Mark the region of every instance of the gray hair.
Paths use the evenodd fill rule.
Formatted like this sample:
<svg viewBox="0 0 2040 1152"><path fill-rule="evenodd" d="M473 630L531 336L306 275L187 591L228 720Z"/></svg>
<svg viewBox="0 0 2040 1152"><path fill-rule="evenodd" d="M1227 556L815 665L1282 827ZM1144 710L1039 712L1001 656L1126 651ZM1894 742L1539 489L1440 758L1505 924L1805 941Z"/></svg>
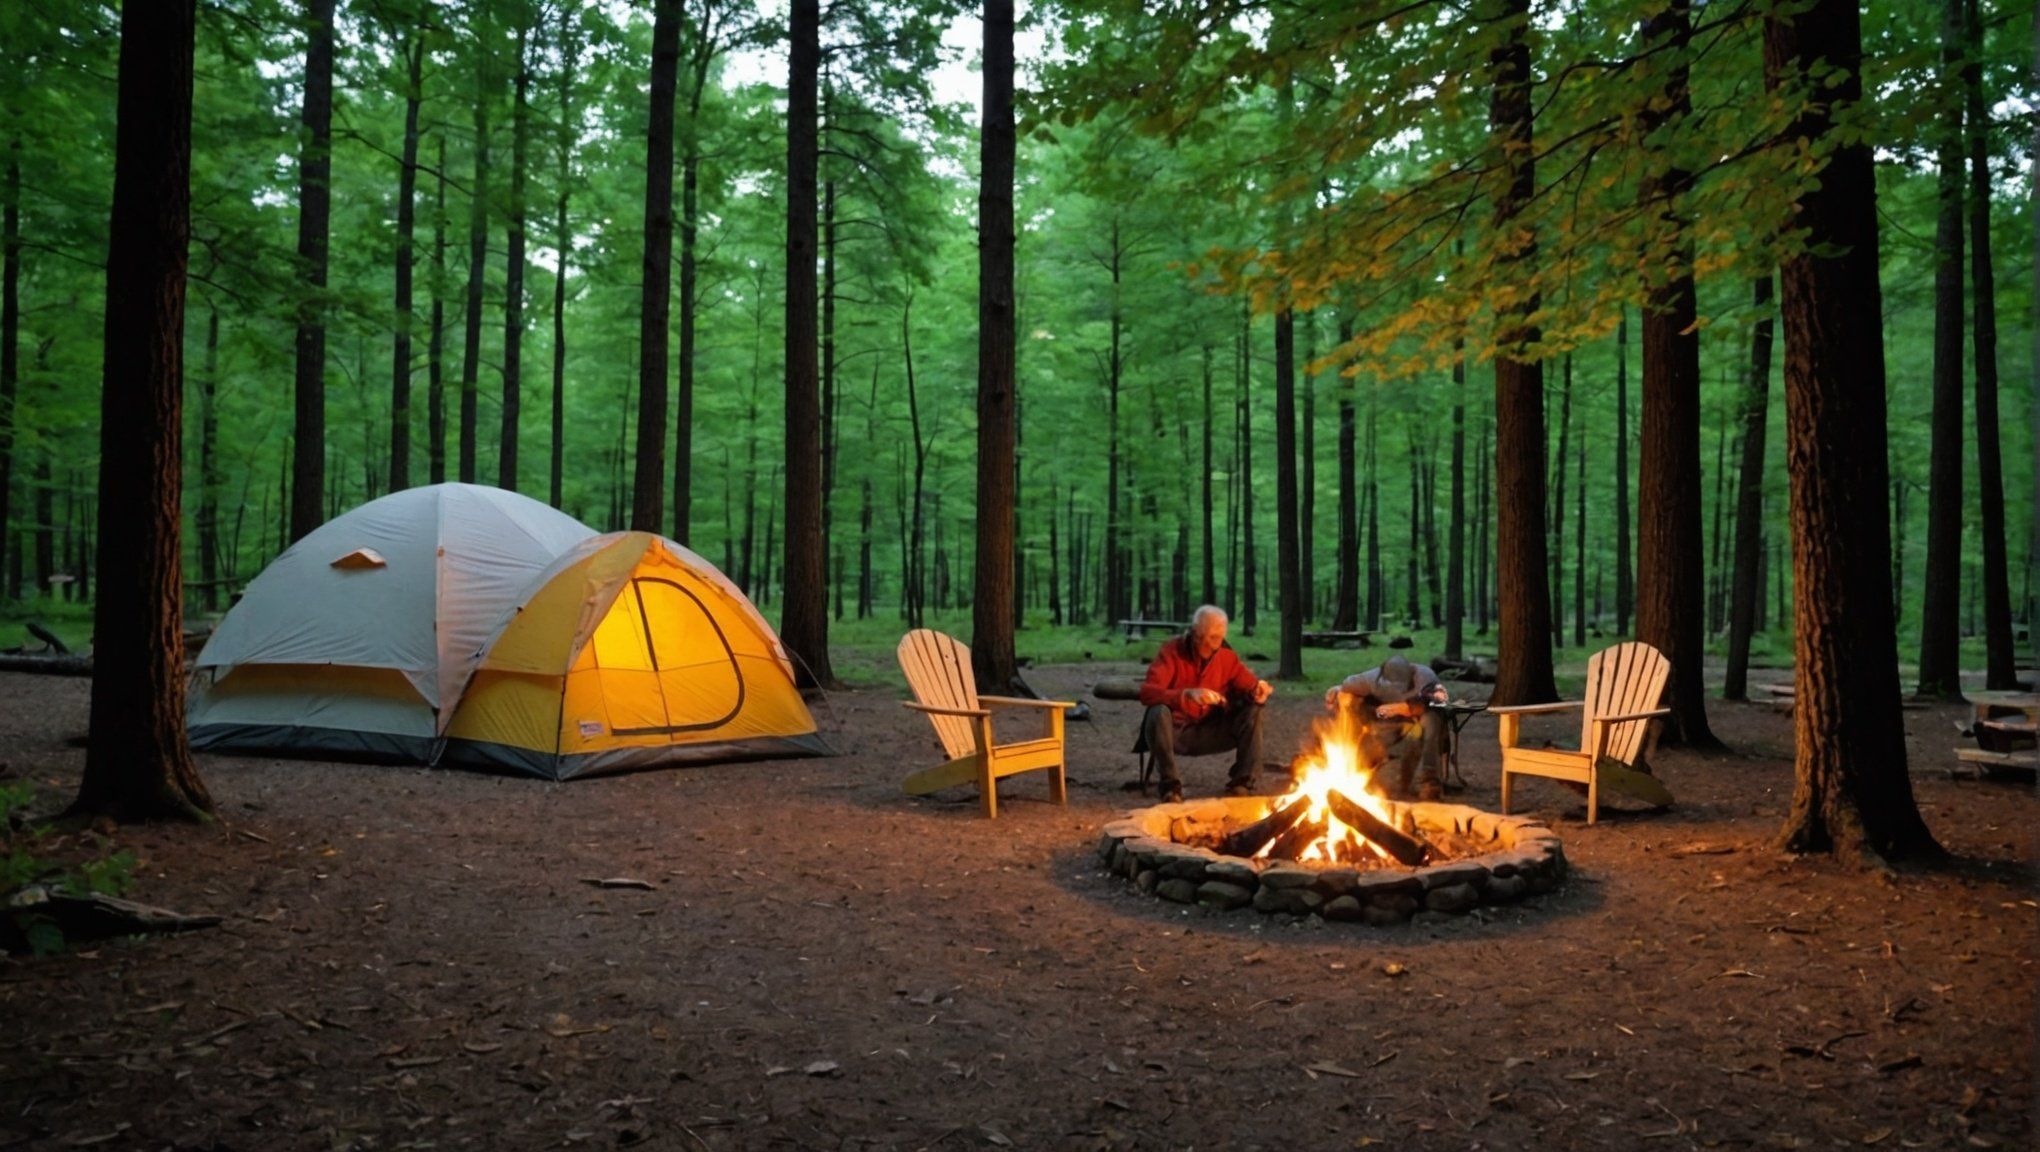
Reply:
<svg viewBox="0 0 2040 1152"><path fill-rule="evenodd" d="M1190 623L1190 628L1193 632L1208 621L1214 618L1221 623L1229 623L1229 617L1223 609L1215 605L1209 604L1204 604L1195 609L1191 616Z"/></svg>

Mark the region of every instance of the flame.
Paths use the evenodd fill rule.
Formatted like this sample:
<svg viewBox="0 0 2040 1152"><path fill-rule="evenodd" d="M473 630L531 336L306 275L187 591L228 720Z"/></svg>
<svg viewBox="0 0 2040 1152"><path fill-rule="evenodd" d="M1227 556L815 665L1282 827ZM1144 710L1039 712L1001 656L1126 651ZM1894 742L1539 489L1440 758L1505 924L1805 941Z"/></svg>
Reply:
<svg viewBox="0 0 2040 1152"><path fill-rule="evenodd" d="M1295 765L1292 789L1276 799L1270 811L1281 809L1297 799L1307 799L1311 806L1303 819L1326 822L1326 832L1306 845L1295 857L1301 862L1354 863L1371 855L1388 859L1388 853L1332 814L1327 798L1334 789L1392 827L1398 822L1386 798L1374 789L1375 764L1366 763L1362 748L1362 727L1356 714L1343 700L1335 715L1314 722L1319 748L1301 755ZM1256 858L1268 858L1275 842L1271 841L1254 853Z"/></svg>

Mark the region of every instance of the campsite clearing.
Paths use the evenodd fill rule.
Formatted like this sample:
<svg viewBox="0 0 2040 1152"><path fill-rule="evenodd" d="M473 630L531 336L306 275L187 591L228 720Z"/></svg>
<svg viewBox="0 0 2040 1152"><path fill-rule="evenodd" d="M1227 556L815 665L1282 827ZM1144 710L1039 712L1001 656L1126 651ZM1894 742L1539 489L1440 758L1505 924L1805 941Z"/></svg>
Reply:
<svg viewBox="0 0 2040 1152"><path fill-rule="evenodd" d="M446 770L205 757L223 825L211 830L120 828L114 843L140 855L138 899L228 919L219 929L0 965L0 1145L44 1147L118 1132L115 1146L234 1147L939 1147L1410 1147L2027 1147L2037 914L2029 870L2040 803L2031 790L1946 779L1948 708L1906 712L1915 783L1932 827L1964 862L1879 883L1826 860L1788 860L1767 849L1790 795L1790 719L1763 705L1712 705L1716 726L1741 755L1658 754L1679 806L1647 817L1604 810L1594 828L1557 788L1524 797L1560 829L1576 875L1561 893L1509 909L1393 931L1222 916L1159 902L1095 868L1097 829L1130 806L1132 703L1095 702L1096 722L1070 724L1070 807L1053 808L1024 780L989 823L968 791L919 801L899 794L900 765L934 754L928 725L903 723L897 688L835 693L815 713L843 757L667 770L564 785ZM0 676L0 741L10 775L34 782L51 808L76 789L88 692L75 678ZM1474 723L1464 745L1471 804L1496 807L1495 729ZM1317 702L1292 692L1272 710L1268 749L1294 749ZM1034 685L1061 696L1131 665L1039 669ZM1186 761L1192 795L1219 787L1222 764ZM599 887L590 877L630 877L653 887Z"/></svg>

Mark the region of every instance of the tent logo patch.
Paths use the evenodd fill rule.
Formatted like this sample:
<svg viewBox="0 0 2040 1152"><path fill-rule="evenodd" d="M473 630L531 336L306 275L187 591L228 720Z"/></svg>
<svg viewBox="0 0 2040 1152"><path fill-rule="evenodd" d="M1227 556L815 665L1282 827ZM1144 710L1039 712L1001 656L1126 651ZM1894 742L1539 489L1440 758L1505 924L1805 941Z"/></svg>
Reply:
<svg viewBox="0 0 2040 1152"><path fill-rule="evenodd" d="M585 738L592 738L599 737L603 734L604 728L602 721L583 720L578 722L579 734Z"/></svg>

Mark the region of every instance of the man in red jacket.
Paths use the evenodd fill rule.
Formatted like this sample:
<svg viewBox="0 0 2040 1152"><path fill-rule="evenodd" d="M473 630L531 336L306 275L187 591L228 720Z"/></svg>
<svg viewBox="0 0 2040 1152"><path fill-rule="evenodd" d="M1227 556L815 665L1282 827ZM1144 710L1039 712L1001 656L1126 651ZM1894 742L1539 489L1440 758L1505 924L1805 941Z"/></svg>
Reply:
<svg viewBox="0 0 2040 1152"><path fill-rule="evenodd" d="M1225 641L1229 621L1224 611L1209 604L1195 610L1188 633L1166 642L1151 664L1138 696L1146 707L1141 738L1158 771L1161 801L1181 800L1182 788L1175 757L1213 754L1230 749L1236 751L1225 792L1232 795L1251 794L1261 756L1260 739L1262 708L1273 687L1250 672Z"/></svg>

